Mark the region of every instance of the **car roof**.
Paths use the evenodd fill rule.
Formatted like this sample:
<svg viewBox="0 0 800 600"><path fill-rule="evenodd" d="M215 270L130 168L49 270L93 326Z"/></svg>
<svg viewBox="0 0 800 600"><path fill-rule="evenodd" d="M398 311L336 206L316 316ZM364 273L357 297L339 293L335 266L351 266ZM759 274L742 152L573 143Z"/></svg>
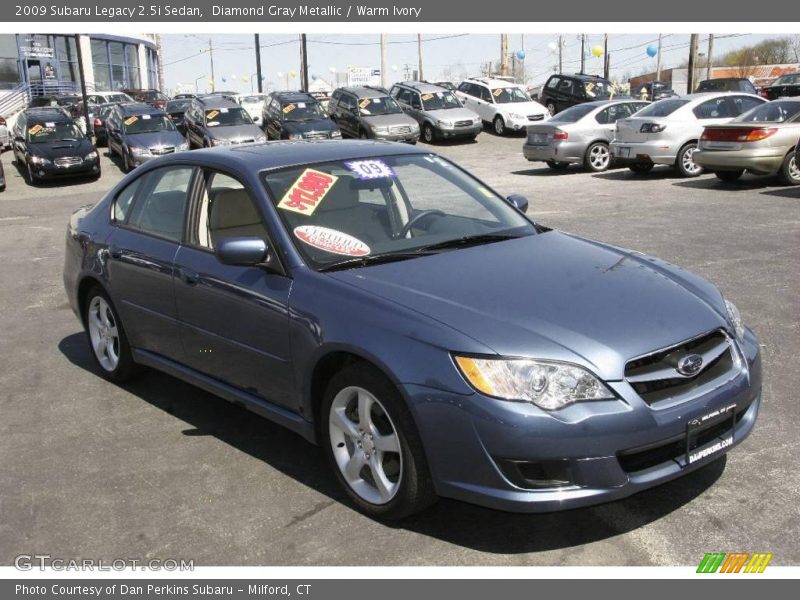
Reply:
<svg viewBox="0 0 800 600"><path fill-rule="evenodd" d="M33 107L25 110L24 114L28 117L51 120L52 121L72 121L73 119L65 113L61 107Z"/></svg>
<svg viewBox="0 0 800 600"><path fill-rule="evenodd" d="M347 86L338 89L357 96L358 97L370 98L377 97L383 97L388 94L384 91L376 87L364 86Z"/></svg>
<svg viewBox="0 0 800 600"><path fill-rule="evenodd" d="M397 86L409 88L421 93L447 91L447 89L439 85L429 82L407 81L395 83Z"/></svg>
<svg viewBox="0 0 800 600"><path fill-rule="evenodd" d="M239 104L225 96L215 94L206 96L198 97L193 99L201 103L207 108L234 108L239 107Z"/></svg>
<svg viewBox="0 0 800 600"><path fill-rule="evenodd" d="M129 102L125 103L119 103L119 107L124 114L153 114L162 113L163 109L158 109L148 104L139 102Z"/></svg>
<svg viewBox="0 0 800 600"><path fill-rule="evenodd" d="M491 87L495 86L498 87L516 86L520 87L524 87L519 84L508 81L503 79L499 79L490 77L474 77L464 80L473 83L477 83Z"/></svg>
<svg viewBox="0 0 800 600"><path fill-rule="evenodd" d="M431 154L428 150L415 146L375 140L301 140L295 141L278 140L265 142L196 150L191 152L176 153L160 157L147 163L152 165L179 162L226 167L233 170L256 171L279 169L332 161L350 160L380 156L419 155Z"/></svg>
<svg viewBox="0 0 800 600"><path fill-rule="evenodd" d="M295 91L278 91L270 94L281 102L301 102L316 101L316 99L308 93Z"/></svg>

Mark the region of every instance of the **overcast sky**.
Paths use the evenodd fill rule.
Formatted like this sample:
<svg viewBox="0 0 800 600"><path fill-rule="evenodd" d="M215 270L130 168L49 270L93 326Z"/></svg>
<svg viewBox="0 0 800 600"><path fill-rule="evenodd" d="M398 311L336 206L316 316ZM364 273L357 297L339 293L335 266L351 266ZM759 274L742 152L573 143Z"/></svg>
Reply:
<svg viewBox="0 0 800 600"><path fill-rule="evenodd" d="M454 76L478 74L481 63L499 60L500 36L496 34L425 34L423 38L423 62L425 79L442 79L450 66ZM331 67L344 74L348 66L380 67L379 35L354 35L308 34L309 74L331 81ZM200 91L207 87L210 71L207 35L166 34L162 36L166 88L172 89L179 83L193 88L197 77ZM255 71L254 36L243 34L211 35L217 90L250 91L251 82L247 81ZM286 73L294 71L299 74L300 46L297 35L261 34L262 71L269 87L286 88ZM656 45L658 34L610 35L611 78L615 80L644 70L655 70L656 60L646 55L647 45ZM529 85L542 84L557 65L556 53L548 47L556 42L558 35L526 34L524 38L525 64ZM416 69L417 51L416 35L390 35L388 48L389 82L402 79L406 65ZM662 39L662 66L667 68L688 60L689 34L663 34ZM719 56L729 50L783 34L765 35L721 34L715 38L714 55ZM576 34L564 35L564 72L578 72L580 65L580 42ZM586 73L602 72L602 60L590 56L591 47L603 44L603 34L588 34ZM523 49L522 35L512 33L509 37L509 52ZM706 52L707 34L701 34L699 52ZM290 89L299 87L299 75L289 82Z"/></svg>

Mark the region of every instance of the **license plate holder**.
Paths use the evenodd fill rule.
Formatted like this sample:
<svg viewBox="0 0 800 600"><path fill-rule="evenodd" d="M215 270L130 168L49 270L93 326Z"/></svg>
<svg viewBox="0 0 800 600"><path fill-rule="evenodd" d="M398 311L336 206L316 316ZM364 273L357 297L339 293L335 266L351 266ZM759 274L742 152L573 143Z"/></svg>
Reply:
<svg viewBox="0 0 800 600"><path fill-rule="evenodd" d="M686 447L685 460L687 466L710 456L715 455L729 447L733 444L734 434L736 404L732 404L691 420L687 425L686 434ZM713 428L718 428L721 434L699 444L700 435Z"/></svg>
<svg viewBox="0 0 800 600"><path fill-rule="evenodd" d="M623 146L618 148L619 152L619 156L622 158L629 158L631 153L631 149L632 148Z"/></svg>
<svg viewBox="0 0 800 600"><path fill-rule="evenodd" d="M548 135L545 133L534 133L532 142L535 144L544 145L548 143Z"/></svg>

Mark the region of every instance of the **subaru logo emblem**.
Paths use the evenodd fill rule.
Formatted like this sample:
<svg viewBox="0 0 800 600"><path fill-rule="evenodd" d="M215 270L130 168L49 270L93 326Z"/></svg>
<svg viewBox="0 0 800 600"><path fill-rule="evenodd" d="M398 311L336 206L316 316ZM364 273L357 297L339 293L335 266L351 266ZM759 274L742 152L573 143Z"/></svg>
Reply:
<svg viewBox="0 0 800 600"><path fill-rule="evenodd" d="M683 375L689 377L696 375L701 369L703 365L703 357L697 354L691 354L684 357L678 362L677 369L678 372Z"/></svg>

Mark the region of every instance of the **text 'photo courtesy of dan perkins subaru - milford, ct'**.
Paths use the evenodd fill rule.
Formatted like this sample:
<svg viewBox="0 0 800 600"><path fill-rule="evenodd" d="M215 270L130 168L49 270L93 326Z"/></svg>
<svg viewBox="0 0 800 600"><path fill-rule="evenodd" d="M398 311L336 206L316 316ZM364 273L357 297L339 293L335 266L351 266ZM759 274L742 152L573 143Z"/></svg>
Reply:
<svg viewBox="0 0 800 600"><path fill-rule="evenodd" d="M776 0L703 3L675 0L666 6L627 0L518 3L511 0L310 2L15 1L0 6L0 268L0 598L280 598L401 600L406 598L645 594L654 600L709 592L731 598L782 586L800 576L798 439L800 198L800 12Z"/></svg>

